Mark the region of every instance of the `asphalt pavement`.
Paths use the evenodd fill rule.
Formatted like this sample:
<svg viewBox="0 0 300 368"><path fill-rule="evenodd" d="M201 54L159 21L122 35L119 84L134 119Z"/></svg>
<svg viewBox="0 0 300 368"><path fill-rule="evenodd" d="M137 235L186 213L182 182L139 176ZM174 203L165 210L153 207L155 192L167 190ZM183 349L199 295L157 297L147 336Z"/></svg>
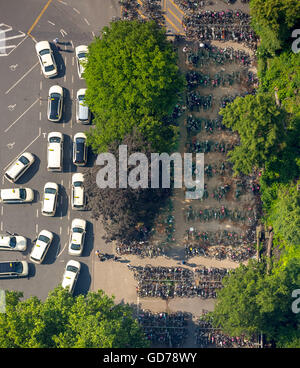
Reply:
<svg viewBox="0 0 300 368"><path fill-rule="evenodd" d="M71 181L72 173L83 172L86 168L74 166L72 162L72 139L77 132L88 130L91 127L75 123L75 101L77 89L85 87L85 81L79 79L75 60L74 47L83 44L88 45L99 32L103 26L108 24L112 17L119 16L120 12L117 0L87 0L83 2L78 0L28 0L24 3L19 0L0 0L0 73L1 77L0 90L1 131L0 138L0 148L1 188L20 187L29 187L35 191L35 199L32 204L14 205L0 205L0 234L9 231L27 237L29 245L25 252L0 251L0 260L27 260L30 264L30 273L28 278L21 279L0 279L0 289L18 290L24 292L24 297L35 295L43 300L52 289L60 283L66 263L72 258L67 251L67 247L72 219L81 218L87 220L88 225L83 254L78 260L83 264L74 294L87 292L91 288L93 273L94 224L88 211L73 211L70 205ZM47 172L47 134L52 131L60 131L65 135L63 172L59 173ZM59 75L52 79L47 79L42 75L35 49L35 42L47 40L51 43L59 70ZM34 153L36 162L16 184L12 184L3 177L5 169L24 151ZM49 87L56 84L64 88L64 99L63 116L59 124L47 121L47 99ZM29 256L34 240L42 229L46 229L54 233L54 239L42 264L38 265L29 262ZM41 214L41 201L44 184L54 180L59 186L59 198L55 217L46 217ZM59 39L59 51L52 42L56 37ZM93 164L92 155L90 155L87 167Z"/></svg>

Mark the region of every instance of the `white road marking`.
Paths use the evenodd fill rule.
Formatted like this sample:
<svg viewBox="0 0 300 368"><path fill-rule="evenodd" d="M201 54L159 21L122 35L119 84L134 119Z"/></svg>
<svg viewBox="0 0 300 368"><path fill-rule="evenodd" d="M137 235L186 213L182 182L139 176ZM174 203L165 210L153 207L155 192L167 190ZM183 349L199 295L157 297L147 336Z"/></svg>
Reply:
<svg viewBox="0 0 300 368"><path fill-rule="evenodd" d="M36 232L38 235L38 224L36 224Z"/></svg>
<svg viewBox="0 0 300 368"><path fill-rule="evenodd" d="M67 35L67 33L64 29L60 29L60 32L63 38L65 35Z"/></svg>
<svg viewBox="0 0 300 368"><path fill-rule="evenodd" d="M86 18L84 18L84 19L87 24L87 25L91 25L90 24Z"/></svg>
<svg viewBox="0 0 300 368"><path fill-rule="evenodd" d="M3 222L1 220L1 231L3 231Z"/></svg>
<svg viewBox="0 0 300 368"><path fill-rule="evenodd" d="M73 74L71 79L72 83L74 83L74 78Z"/></svg>
<svg viewBox="0 0 300 368"><path fill-rule="evenodd" d="M49 23L54 26L56 24L48 20L48 24Z"/></svg>
<svg viewBox="0 0 300 368"><path fill-rule="evenodd" d="M10 67L9 67L11 71L15 71L18 66L18 64L12 64L14 65L10 65Z"/></svg>
<svg viewBox="0 0 300 368"><path fill-rule="evenodd" d="M80 14L80 11L78 9L74 8L72 9L78 14Z"/></svg>
<svg viewBox="0 0 300 368"><path fill-rule="evenodd" d="M70 41L73 49L74 49L74 45L72 40Z"/></svg>
<svg viewBox="0 0 300 368"><path fill-rule="evenodd" d="M15 108L16 104L12 105L9 105L8 107L9 111L13 111Z"/></svg>
<svg viewBox="0 0 300 368"><path fill-rule="evenodd" d="M72 57L72 66L74 66L74 57Z"/></svg>
<svg viewBox="0 0 300 368"><path fill-rule="evenodd" d="M41 121L42 116L41 115L41 110L39 113L39 120Z"/></svg>
<svg viewBox="0 0 300 368"><path fill-rule="evenodd" d="M36 213L36 218L40 217L39 216L39 210L37 208Z"/></svg>
<svg viewBox="0 0 300 368"><path fill-rule="evenodd" d="M32 140L33 141L29 143L22 152L17 155L14 159L10 161L8 165L4 168L4 171L6 171L6 169L10 166L12 162L16 161L16 159L28 149L40 136L41 134L41 128L39 128L39 133L37 137Z"/></svg>
<svg viewBox="0 0 300 368"><path fill-rule="evenodd" d="M2 176L2 185L4 185L4 176Z"/></svg>
<svg viewBox="0 0 300 368"><path fill-rule="evenodd" d="M61 236L62 232L62 227L60 226L59 233Z"/></svg>
<svg viewBox="0 0 300 368"><path fill-rule="evenodd" d="M67 245L67 243L65 243L64 247L61 251L57 256L56 258L58 258L63 252ZM62 260L61 262L63 262Z"/></svg>
<svg viewBox="0 0 300 368"><path fill-rule="evenodd" d="M93 30L92 32L91 32L93 37L95 37L95 34Z"/></svg>
<svg viewBox="0 0 300 368"><path fill-rule="evenodd" d="M63 179L61 179L61 184L63 187ZM62 200L62 199L61 198L61 200Z"/></svg>
<svg viewBox="0 0 300 368"><path fill-rule="evenodd" d="M66 73L64 76L64 82L66 82Z"/></svg>
<svg viewBox="0 0 300 368"><path fill-rule="evenodd" d="M8 149L12 149L14 147L15 143L16 142L12 142L7 144Z"/></svg>
<svg viewBox="0 0 300 368"><path fill-rule="evenodd" d="M40 81L40 90L42 90L42 81Z"/></svg>
<svg viewBox="0 0 300 368"><path fill-rule="evenodd" d="M3 212L4 210L2 205L1 210L1 216L3 216Z"/></svg>
<svg viewBox="0 0 300 368"><path fill-rule="evenodd" d="M69 5L67 3L61 0L59 0L59 2L65 5Z"/></svg>
<svg viewBox="0 0 300 368"><path fill-rule="evenodd" d="M39 61L31 67L20 79L5 92L5 94L7 94L17 85L33 70L39 63Z"/></svg>
<svg viewBox="0 0 300 368"><path fill-rule="evenodd" d="M35 100L21 115L12 123L4 130L5 133L16 123L33 107L39 100L39 98Z"/></svg>
<svg viewBox="0 0 300 368"><path fill-rule="evenodd" d="M46 138L46 134L48 133L44 132L42 133L43 135L44 140Z"/></svg>

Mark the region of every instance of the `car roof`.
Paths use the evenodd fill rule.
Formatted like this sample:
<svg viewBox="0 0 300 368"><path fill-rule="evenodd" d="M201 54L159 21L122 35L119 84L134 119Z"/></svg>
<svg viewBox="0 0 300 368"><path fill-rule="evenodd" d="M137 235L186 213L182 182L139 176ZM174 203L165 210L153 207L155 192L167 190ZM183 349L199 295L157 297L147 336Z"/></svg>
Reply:
<svg viewBox="0 0 300 368"><path fill-rule="evenodd" d="M74 187L73 190L73 201L74 205L83 205L84 203L84 188L82 187Z"/></svg>
<svg viewBox="0 0 300 368"><path fill-rule="evenodd" d="M19 199L20 197L20 188L11 188L9 189L1 189L1 198L6 198L8 197L12 199Z"/></svg>
<svg viewBox="0 0 300 368"><path fill-rule="evenodd" d="M84 180L84 175L81 173L74 173L72 176L72 183L77 182L75 181L79 181L83 182Z"/></svg>

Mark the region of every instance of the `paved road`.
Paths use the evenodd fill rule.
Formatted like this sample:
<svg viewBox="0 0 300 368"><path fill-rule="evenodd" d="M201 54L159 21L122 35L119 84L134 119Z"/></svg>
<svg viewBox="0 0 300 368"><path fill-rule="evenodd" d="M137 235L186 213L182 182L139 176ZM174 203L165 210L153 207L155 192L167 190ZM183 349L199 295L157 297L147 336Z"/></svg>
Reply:
<svg viewBox="0 0 300 368"><path fill-rule="evenodd" d="M7 231L15 232L28 238L30 244L26 252L0 252L0 260L28 260L33 241L42 229L50 230L56 235L43 263L39 265L30 264L30 279L0 280L0 288L24 291L24 297L35 295L44 299L50 290L60 283L66 262L71 258L67 252L67 243L72 219L76 217L83 218L89 222L83 255L79 258L82 265L82 271L74 294L83 293L90 289L92 280L92 258L94 243L94 224L89 220L90 212L73 211L70 207L71 177L74 172L82 172L85 168L77 168L72 163L72 139L75 133L89 129L89 127L75 123L75 100L77 90L85 86L85 81L78 78L73 48L81 44L89 44L102 27L107 24L112 17L121 14L116 0L85 0L84 2L77 0L60 1L56 0L28 0L20 7L20 0L0 0L0 56L0 73L1 77L0 92L1 129L0 140L0 150L1 188L18 187L29 187L35 190L36 196L34 203L21 205L0 205L0 233ZM34 47L34 43L43 40L52 41L55 37L59 38L61 51L57 51L52 44L59 69L59 77L49 80L42 75ZM60 131L65 135L64 156L64 168L62 173L51 173L46 170L46 136L51 131ZM32 152L36 157L36 162L21 179L17 184L13 185L4 179L3 174L6 168L23 151ZM63 117L60 123L49 122L46 118L48 89L56 83L64 88L65 95ZM55 218L48 218L41 215L41 197L44 184L50 180L59 184L59 199ZM91 154L88 165L92 165Z"/></svg>

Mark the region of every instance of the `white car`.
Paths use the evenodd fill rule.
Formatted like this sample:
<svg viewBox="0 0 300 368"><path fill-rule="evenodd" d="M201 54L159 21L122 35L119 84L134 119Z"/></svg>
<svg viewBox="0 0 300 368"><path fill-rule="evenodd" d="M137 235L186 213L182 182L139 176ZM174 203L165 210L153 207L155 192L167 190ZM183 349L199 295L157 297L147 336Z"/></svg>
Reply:
<svg viewBox="0 0 300 368"><path fill-rule="evenodd" d="M68 252L70 255L79 256L82 254L84 244L86 229L86 221L82 219L76 219L72 220L71 228L71 232L70 236Z"/></svg>
<svg viewBox="0 0 300 368"><path fill-rule="evenodd" d="M62 115L63 99L63 89L60 85L55 85L50 87L48 95L48 107L47 116L49 121L57 122L61 119Z"/></svg>
<svg viewBox="0 0 300 368"><path fill-rule="evenodd" d="M26 171L33 163L35 160L35 158L32 154L28 152L24 152L24 153L20 155L16 161L7 169L4 175L6 179L13 183L17 181Z"/></svg>
<svg viewBox="0 0 300 368"><path fill-rule="evenodd" d="M40 264L43 260L46 254L53 239L53 235L50 231L44 230L42 230L39 234L37 238L36 242L32 250L30 255L30 259L32 262Z"/></svg>
<svg viewBox="0 0 300 368"><path fill-rule="evenodd" d="M10 250L21 251L25 251L27 247L27 242L26 238L22 236L6 235L0 235L0 250Z"/></svg>
<svg viewBox="0 0 300 368"><path fill-rule="evenodd" d="M13 188L11 189L1 189L0 192L0 202L8 204L18 204L32 202L34 199L34 192L32 189L28 188Z"/></svg>
<svg viewBox="0 0 300 368"><path fill-rule="evenodd" d="M72 186L71 201L72 209L75 210L84 210L85 208L85 196L84 179L84 175L81 173L76 173L72 175Z"/></svg>
<svg viewBox="0 0 300 368"><path fill-rule="evenodd" d="M64 289L68 289L71 294L73 293L78 276L79 275L81 266L79 262L72 260L70 260L66 265L66 267L63 275L62 286Z"/></svg>
<svg viewBox="0 0 300 368"><path fill-rule="evenodd" d="M42 41L37 43L36 43L35 47L40 63L42 71L45 77L48 78L57 76L58 73L56 63L50 45L51 44L47 41Z"/></svg>
<svg viewBox="0 0 300 368"><path fill-rule="evenodd" d="M85 100L86 88L82 88L77 91L76 100L76 119L77 123L88 124L89 124L91 116L91 114L89 108L85 103Z"/></svg>
<svg viewBox="0 0 300 368"><path fill-rule="evenodd" d="M88 46L84 45L80 45L75 48L76 61L77 65L78 73L80 79L83 79L82 74L84 73L85 65L87 61Z"/></svg>
<svg viewBox="0 0 300 368"><path fill-rule="evenodd" d="M54 216L56 211L57 200L58 196L58 189L59 189L57 184L53 182L49 182L45 184L44 189L43 199L42 206L42 214L46 216Z"/></svg>

